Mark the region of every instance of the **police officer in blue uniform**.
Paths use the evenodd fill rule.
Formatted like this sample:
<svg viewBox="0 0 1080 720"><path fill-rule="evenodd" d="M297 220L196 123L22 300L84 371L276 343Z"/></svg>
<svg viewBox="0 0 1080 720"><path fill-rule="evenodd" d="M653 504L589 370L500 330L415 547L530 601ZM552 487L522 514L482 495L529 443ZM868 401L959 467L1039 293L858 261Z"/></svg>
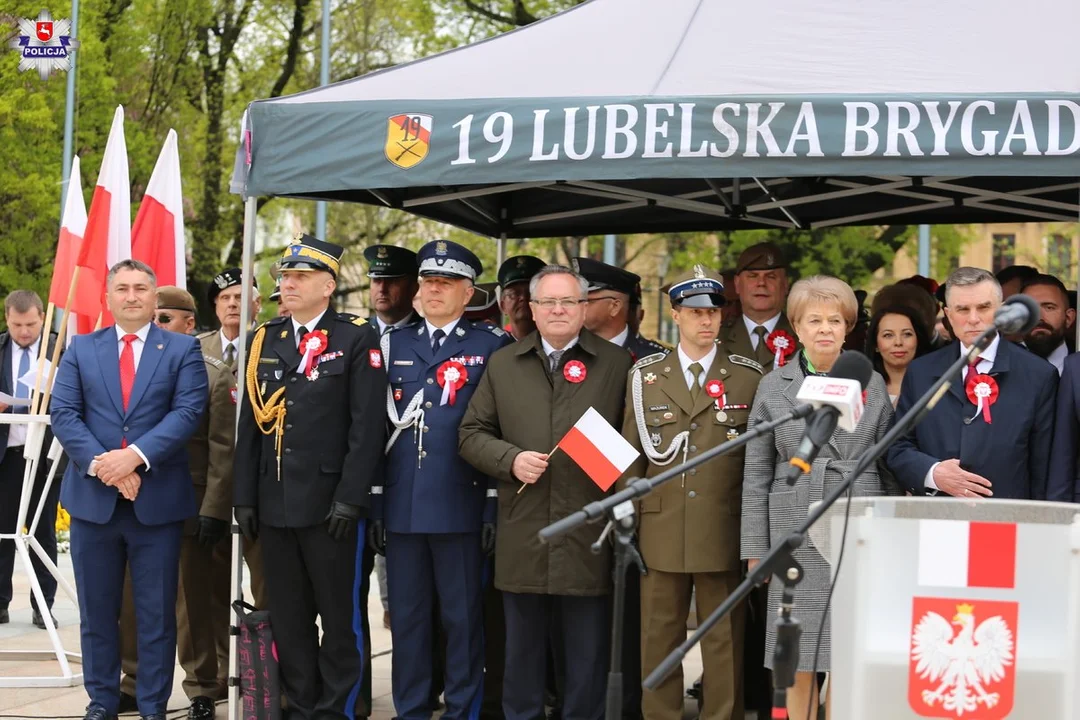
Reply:
<svg viewBox="0 0 1080 720"><path fill-rule="evenodd" d="M430 658L434 635L432 601L437 594L447 640L444 696L447 720L463 720L477 717L482 695L484 659L482 604L484 556L494 550L496 501L495 482L471 467L458 455L458 426L492 353L511 342L504 330L462 318L483 265L471 251L455 243L438 239L422 247L418 253L421 303L425 320L384 334L381 342L389 379L388 415L391 422L384 486L373 486L372 545L386 553L394 651L392 685L395 708L401 720L428 720L432 716Z"/></svg>

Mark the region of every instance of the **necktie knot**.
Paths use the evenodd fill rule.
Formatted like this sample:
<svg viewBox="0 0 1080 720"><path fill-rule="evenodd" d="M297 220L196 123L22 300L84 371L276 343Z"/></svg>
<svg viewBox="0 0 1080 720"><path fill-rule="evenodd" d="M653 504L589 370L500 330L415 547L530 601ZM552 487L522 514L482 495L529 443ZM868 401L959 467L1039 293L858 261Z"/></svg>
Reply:
<svg viewBox="0 0 1080 720"><path fill-rule="evenodd" d="M297 330L296 337L296 344L298 348L299 348L303 338L308 333L308 329L304 326L299 326Z"/></svg>
<svg viewBox="0 0 1080 720"><path fill-rule="evenodd" d="M565 350L553 350L549 355L550 370L553 374L558 368L560 362Z"/></svg>
<svg viewBox="0 0 1080 720"><path fill-rule="evenodd" d="M759 325L754 328L753 332L759 339L764 340L764 339L768 333L768 331L766 327L762 325Z"/></svg>
<svg viewBox="0 0 1080 720"><path fill-rule="evenodd" d="M129 333L123 336L123 340L129 347L132 343L138 339L138 335Z"/></svg>
<svg viewBox="0 0 1080 720"><path fill-rule="evenodd" d="M432 334L432 350L437 351L441 346L443 340L446 336L446 333L440 328L435 330Z"/></svg>
<svg viewBox="0 0 1080 720"><path fill-rule="evenodd" d="M235 366L236 356L236 347L231 343L226 346L226 347L223 359L226 364L231 368Z"/></svg>
<svg viewBox="0 0 1080 720"><path fill-rule="evenodd" d="M767 346L766 339L768 332L767 328L762 325L758 325L753 330L753 334L757 339L755 350L755 359L762 364L766 364L772 360L772 358Z"/></svg>

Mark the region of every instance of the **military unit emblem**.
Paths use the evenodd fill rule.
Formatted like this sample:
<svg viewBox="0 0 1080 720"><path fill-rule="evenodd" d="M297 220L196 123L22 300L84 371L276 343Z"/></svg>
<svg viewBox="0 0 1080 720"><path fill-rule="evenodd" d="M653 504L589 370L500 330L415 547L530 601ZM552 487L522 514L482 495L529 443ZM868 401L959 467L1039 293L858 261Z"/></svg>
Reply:
<svg viewBox="0 0 1080 720"><path fill-rule="evenodd" d="M429 151L433 120L432 115L413 113L392 116L388 120L386 145L384 149L386 158L398 168L408 169L417 165L427 157Z"/></svg>

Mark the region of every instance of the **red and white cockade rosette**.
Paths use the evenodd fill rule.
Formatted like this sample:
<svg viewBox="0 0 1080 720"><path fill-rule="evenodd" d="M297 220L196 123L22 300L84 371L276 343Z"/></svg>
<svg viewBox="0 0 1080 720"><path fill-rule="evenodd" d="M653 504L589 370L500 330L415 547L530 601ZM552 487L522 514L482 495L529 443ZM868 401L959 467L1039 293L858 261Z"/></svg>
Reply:
<svg viewBox="0 0 1080 720"><path fill-rule="evenodd" d="M565 379L569 382L574 383L580 383L585 379L587 374L586 367L582 362L576 360L572 360L567 362L564 366L563 374Z"/></svg>
<svg viewBox="0 0 1080 720"><path fill-rule="evenodd" d="M317 365L316 358L324 352L328 346L327 336L320 330L310 331L301 338L299 348L302 352L302 358L298 369L310 380L318 378L315 372Z"/></svg>
<svg viewBox="0 0 1080 720"><path fill-rule="evenodd" d="M991 416L990 407L997 401L999 394L999 387L995 379L989 375L979 374L966 384L966 393L969 400L977 406L976 413L968 422L972 421L981 413L985 422L991 425Z"/></svg>
<svg viewBox="0 0 1080 720"><path fill-rule="evenodd" d="M782 329L776 329L766 337L766 347L774 356L774 363L776 367L781 367L785 365L788 358L794 354L797 344L794 337Z"/></svg>
<svg viewBox="0 0 1080 720"><path fill-rule="evenodd" d="M459 362L451 360L445 362L438 368L436 379L443 390L440 405L454 405L456 398L456 393L467 383L468 375L465 366Z"/></svg>
<svg viewBox="0 0 1080 720"><path fill-rule="evenodd" d="M710 380L705 385L705 390L707 395L717 401L717 409L721 409L727 405L726 394L726 389L723 382L719 380Z"/></svg>

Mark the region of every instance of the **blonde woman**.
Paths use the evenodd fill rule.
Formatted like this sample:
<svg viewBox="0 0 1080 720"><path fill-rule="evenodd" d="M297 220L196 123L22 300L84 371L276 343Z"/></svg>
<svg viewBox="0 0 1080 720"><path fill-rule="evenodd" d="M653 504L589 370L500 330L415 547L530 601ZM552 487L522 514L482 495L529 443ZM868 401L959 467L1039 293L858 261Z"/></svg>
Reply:
<svg viewBox="0 0 1080 720"><path fill-rule="evenodd" d="M788 423L749 442L745 457L742 514L741 553L752 569L773 544L786 537L807 516L808 508L842 482L856 465L856 459L888 431L894 412L883 378L875 372L867 389L865 413L854 433L837 429L812 466L810 474L803 474L792 488L783 479L806 426L802 421ZM747 428L783 415L794 407L799 390L806 375L828 373L839 356L845 339L856 323L857 301L851 288L837 277L815 276L795 282L788 297L787 312L803 348L784 365L767 374L759 384ZM819 552L809 542L793 554L806 573L797 590L797 615L803 623L796 684L788 693L788 715L794 720L807 720L807 709L818 705L818 690L814 670L827 671L830 666L830 628L825 606L831 570ZM855 481L855 495L889 495L881 476L882 466L874 466ZM782 588L774 582L770 585L767 617L776 617ZM765 665L771 669L775 637L775 624L767 623ZM820 650L815 669L814 653L820 639Z"/></svg>

